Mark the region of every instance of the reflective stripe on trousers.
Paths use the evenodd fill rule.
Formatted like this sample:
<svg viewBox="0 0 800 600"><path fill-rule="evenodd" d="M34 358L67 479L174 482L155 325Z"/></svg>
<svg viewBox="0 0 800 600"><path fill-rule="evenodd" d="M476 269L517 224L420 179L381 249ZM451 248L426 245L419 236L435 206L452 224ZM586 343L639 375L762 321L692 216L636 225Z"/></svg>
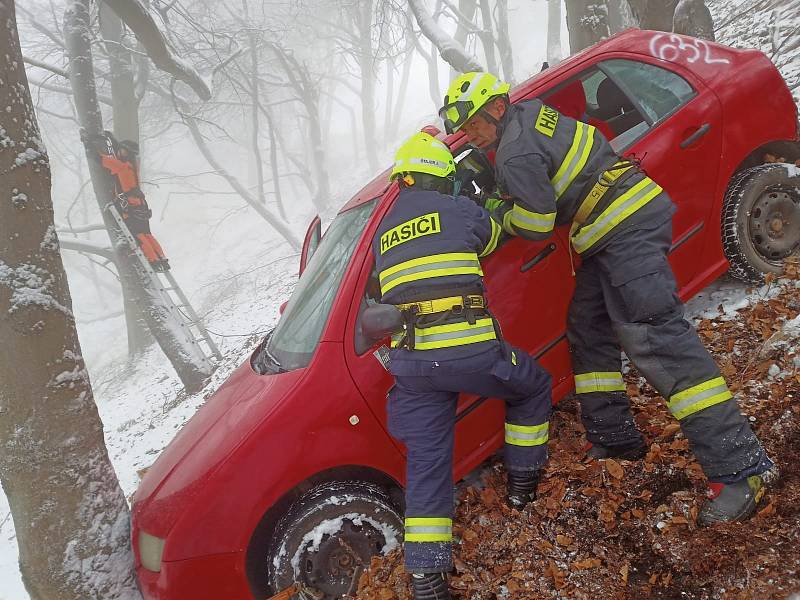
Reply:
<svg viewBox="0 0 800 600"><path fill-rule="evenodd" d="M596 392L625 391L626 387L623 380L621 372L591 372L574 375L576 394Z"/></svg>
<svg viewBox="0 0 800 600"><path fill-rule="evenodd" d="M408 260L383 270L379 274L381 293L385 295L388 291L401 284L425 279L455 275L483 275L477 253L445 253Z"/></svg>
<svg viewBox="0 0 800 600"><path fill-rule="evenodd" d="M452 542L452 519L448 518L434 517L407 517L405 520L405 530L404 539L406 543L423 542Z"/></svg>
<svg viewBox="0 0 800 600"><path fill-rule="evenodd" d="M529 426L517 425L505 422L505 443L518 446L534 446L546 444L549 439L549 421L542 424Z"/></svg>
<svg viewBox="0 0 800 600"><path fill-rule="evenodd" d="M732 398L732 394L729 390L723 377L717 377L691 387L670 397L668 404L671 413L679 420L696 413L704 409Z"/></svg>

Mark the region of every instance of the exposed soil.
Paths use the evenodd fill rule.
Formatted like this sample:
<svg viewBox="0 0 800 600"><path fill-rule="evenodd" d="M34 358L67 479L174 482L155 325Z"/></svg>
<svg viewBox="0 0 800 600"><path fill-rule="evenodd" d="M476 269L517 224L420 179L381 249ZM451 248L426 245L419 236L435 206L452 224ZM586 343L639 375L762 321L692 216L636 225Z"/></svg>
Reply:
<svg viewBox="0 0 800 600"><path fill-rule="evenodd" d="M751 521L705 529L696 527L696 515L705 497L706 481L675 421L662 400L634 371L626 375L636 420L652 446L644 461L588 461L583 452L585 441L576 403L572 398L559 404L551 420L550 459L535 502L521 513L504 506L504 471L498 458L491 459L483 471L480 485L463 488L454 523L456 571L450 578L454 598L470 600L556 598L610 599L679 598L784 599L800 591L800 352L797 339L774 342L782 324L800 313L800 280L795 266L787 279L771 284L780 287L779 295L742 310L736 320L701 320L698 332L716 358L741 406L781 471L781 480L769 489ZM408 576L403 572L401 551L397 550L385 558L376 558L360 580L358 599L403 600L410 598Z"/></svg>

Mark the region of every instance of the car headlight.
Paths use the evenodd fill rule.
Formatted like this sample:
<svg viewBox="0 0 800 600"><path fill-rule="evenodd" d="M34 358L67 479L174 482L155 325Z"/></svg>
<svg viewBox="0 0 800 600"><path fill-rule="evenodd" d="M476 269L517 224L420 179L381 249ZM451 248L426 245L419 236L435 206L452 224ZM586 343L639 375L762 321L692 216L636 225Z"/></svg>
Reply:
<svg viewBox="0 0 800 600"><path fill-rule="evenodd" d="M160 572L165 539L158 538L147 533L140 529L139 534L138 547L142 566L146 569L155 572Z"/></svg>

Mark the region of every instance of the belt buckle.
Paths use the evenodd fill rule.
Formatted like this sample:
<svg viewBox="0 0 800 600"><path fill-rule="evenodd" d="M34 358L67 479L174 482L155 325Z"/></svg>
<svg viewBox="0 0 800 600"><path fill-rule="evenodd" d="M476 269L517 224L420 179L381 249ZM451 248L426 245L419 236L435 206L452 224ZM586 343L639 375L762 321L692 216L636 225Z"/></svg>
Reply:
<svg viewBox="0 0 800 600"><path fill-rule="evenodd" d="M469 309L478 308L484 308L483 298L479 296L463 296L463 301L465 308Z"/></svg>

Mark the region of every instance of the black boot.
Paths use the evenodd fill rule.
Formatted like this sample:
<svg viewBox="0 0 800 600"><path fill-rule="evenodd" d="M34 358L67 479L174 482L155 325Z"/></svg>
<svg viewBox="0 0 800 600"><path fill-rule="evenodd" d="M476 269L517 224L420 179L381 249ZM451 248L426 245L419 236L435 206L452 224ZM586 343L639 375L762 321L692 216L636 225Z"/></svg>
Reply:
<svg viewBox="0 0 800 600"><path fill-rule="evenodd" d="M412 574L412 584L414 600L452 600L449 592L447 578L444 573L429 573L427 574Z"/></svg>
<svg viewBox="0 0 800 600"><path fill-rule="evenodd" d="M536 490L539 480L539 471L522 472L518 471L509 471L507 474L507 505L518 510L522 510L526 505L534 500L536 495Z"/></svg>

